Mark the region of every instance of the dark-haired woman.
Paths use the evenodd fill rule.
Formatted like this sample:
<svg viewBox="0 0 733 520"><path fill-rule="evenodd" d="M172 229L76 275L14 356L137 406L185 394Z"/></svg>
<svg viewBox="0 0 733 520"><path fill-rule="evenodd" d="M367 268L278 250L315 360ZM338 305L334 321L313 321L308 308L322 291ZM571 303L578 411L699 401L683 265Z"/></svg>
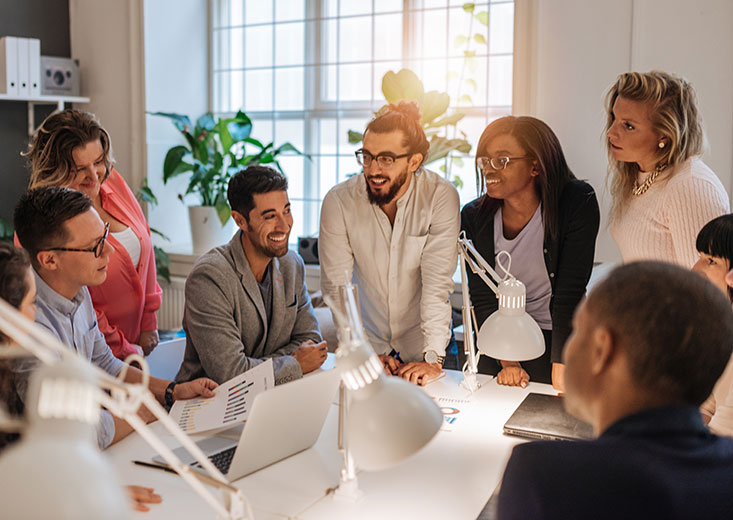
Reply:
<svg viewBox="0 0 733 520"><path fill-rule="evenodd" d="M461 213L461 226L482 256L494 267L497 252L505 250L512 254L511 273L526 285L526 310L543 330L546 348L543 357L523 363L482 358L479 367L480 372L496 374L499 384L525 386L530 380L552 384L558 389L563 389L561 357L563 346L571 331L571 321L575 308L584 294L592 270L596 238L600 219L598 203L592 186L576 179L567 164L558 139L545 123L535 118L507 116L492 122L481 135L476 151L476 174L480 197L465 206ZM470 294L479 327L498 307L496 295L472 272L469 276Z"/></svg>
<svg viewBox="0 0 733 520"><path fill-rule="evenodd" d="M114 169L109 135L92 114L70 109L49 116L37 131L26 154L29 158L31 167L30 189L46 186L68 187L83 192L91 199L98 214L110 227L108 242L115 248L110 257L107 278L103 284L89 288L101 332L115 356L123 360L129 355L135 353L149 354L158 344L157 322L155 312L160 308L162 291L158 284L153 248L146 219L135 197L119 173Z"/></svg>
<svg viewBox="0 0 733 520"><path fill-rule="evenodd" d="M729 298L733 303L733 289L728 285L726 277L733 266L733 214L728 214L716 218L707 223L701 230L697 237L696 247L700 257L692 269L706 277L709 281L726 293ZM703 418L713 432L719 435L733 436L733 358L714 388L711 396L701 407Z"/></svg>

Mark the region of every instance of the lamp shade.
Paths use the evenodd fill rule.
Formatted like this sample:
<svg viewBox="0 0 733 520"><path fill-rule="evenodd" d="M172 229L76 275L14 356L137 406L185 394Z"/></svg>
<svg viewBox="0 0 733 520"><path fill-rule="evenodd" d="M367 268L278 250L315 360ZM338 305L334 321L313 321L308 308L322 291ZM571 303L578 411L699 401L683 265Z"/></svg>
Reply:
<svg viewBox="0 0 733 520"><path fill-rule="evenodd" d="M540 357L545 352L545 344L542 332L536 322L526 313L525 304L526 290L521 281L511 278L502 282L498 287L499 309L488 318L480 328L477 338L477 348L483 354L496 359L511 361L526 361Z"/></svg>
<svg viewBox="0 0 733 520"><path fill-rule="evenodd" d="M443 421L443 416L436 404L423 390L411 383L396 377L389 377L382 373L378 378L362 389L353 391L346 421L346 432L352 456L358 467L367 471L381 470L397 464L416 452L429 442L439 429Z"/></svg>
<svg viewBox="0 0 733 520"><path fill-rule="evenodd" d="M131 517L131 511L112 468L97 449L95 426L99 416L99 404L95 396L97 384L90 367L78 359L68 358L56 364L37 368L31 376L26 403L26 413L29 423L19 442L7 448L0 458L0 474L5 476L0 491L0 501L3 517L18 519L44 518L63 519L122 519Z"/></svg>

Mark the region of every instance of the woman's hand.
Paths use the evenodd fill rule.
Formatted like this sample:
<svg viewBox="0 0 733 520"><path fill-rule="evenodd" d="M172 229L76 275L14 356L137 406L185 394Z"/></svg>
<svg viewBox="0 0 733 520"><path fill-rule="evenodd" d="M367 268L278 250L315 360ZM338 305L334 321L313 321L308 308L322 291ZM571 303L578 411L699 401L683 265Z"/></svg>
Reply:
<svg viewBox="0 0 733 520"><path fill-rule="evenodd" d="M530 380L528 373L521 367L520 363L516 362L501 361L503 368L497 375L497 382L501 385L526 387Z"/></svg>
<svg viewBox="0 0 733 520"><path fill-rule="evenodd" d="M137 511L146 512L150 509L144 504L149 503L161 503L162 499L160 495L154 493L154 489L140 486L131 485L126 487L127 495L131 500L133 509Z"/></svg>

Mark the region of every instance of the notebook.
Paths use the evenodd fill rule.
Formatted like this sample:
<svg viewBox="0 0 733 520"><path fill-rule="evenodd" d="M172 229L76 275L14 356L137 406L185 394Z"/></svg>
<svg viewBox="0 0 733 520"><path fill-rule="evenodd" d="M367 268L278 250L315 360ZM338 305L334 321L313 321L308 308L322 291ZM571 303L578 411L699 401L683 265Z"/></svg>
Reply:
<svg viewBox="0 0 733 520"><path fill-rule="evenodd" d="M210 437L196 443L227 477L229 481L233 481L311 447L318 438L332 403L339 384L339 371L334 369L307 376L301 379L272 388L256 396L238 441L223 437ZM198 467L192 456L182 447L173 451L183 463ZM166 464L162 457L157 456L152 459L158 463Z"/></svg>
<svg viewBox="0 0 733 520"><path fill-rule="evenodd" d="M518 407L503 427L504 433L527 438L547 440L571 440L590 439L594 437L592 427L588 424L577 419L565 411L562 397L535 393L530 393Z"/></svg>

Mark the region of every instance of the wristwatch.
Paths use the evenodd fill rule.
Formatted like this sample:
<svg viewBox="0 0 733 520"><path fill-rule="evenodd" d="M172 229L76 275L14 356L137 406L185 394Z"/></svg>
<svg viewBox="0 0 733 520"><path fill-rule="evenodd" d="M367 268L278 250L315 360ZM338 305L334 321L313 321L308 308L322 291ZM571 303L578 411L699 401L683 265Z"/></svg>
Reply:
<svg viewBox="0 0 733 520"><path fill-rule="evenodd" d="M167 387L164 394L165 405L169 408L173 405L174 389L177 383L176 381L171 381Z"/></svg>
<svg viewBox="0 0 733 520"><path fill-rule="evenodd" d="M438 355L436 351L432 350L428 350L424 352L423 358L425 362L432 364L439 363L442 367L445 357Z"/></svg>

